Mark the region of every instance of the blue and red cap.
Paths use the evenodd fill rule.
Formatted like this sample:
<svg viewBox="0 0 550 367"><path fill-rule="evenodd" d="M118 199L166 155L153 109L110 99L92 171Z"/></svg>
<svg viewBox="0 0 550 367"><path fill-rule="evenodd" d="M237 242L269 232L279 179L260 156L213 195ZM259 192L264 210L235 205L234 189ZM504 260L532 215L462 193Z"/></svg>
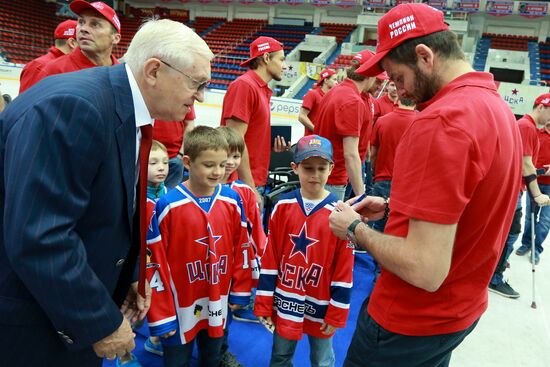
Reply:
<svg viewBox="0 0 550 367"><path fill-rule="evenodd" d="M331 142L327 139L316 135L308 135L301 138L296 145L295 150L294 157L294 161L297 165L304 160L313 157L319 157L333 163L333 150Z"/></svg>

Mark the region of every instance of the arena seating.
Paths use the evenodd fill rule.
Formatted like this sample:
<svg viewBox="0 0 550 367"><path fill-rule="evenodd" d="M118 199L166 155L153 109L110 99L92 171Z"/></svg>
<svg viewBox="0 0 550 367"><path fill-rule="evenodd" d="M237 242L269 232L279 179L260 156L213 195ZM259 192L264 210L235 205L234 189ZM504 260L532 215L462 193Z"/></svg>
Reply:
<svg viewBox="0 0 550 367"><path fill-rule="evenodd" d="M352 24L339 24L325 23L321 23L322 28L319 34L326 36L334 36L339 44L345 41L349 36L351 32L355 30L356 25Z"/></svg>
<svg viewBox="0 0 550 367"><path fill-rule="evenodd" d="M483 33L483 38L489 38L491 43L490 48L507 50L516 51L528 51L528 41L537 41L537 37L531 36L532 37L527 36L509 35L503 34L487 33Z"/></svg>
<svg viewBox="0 0 550 367"><path fill-rule="evenodd" d="M550 84L550 38L543 42L539 43L540 70L541 78L542 81L546 82L546 84Z"/></svg>

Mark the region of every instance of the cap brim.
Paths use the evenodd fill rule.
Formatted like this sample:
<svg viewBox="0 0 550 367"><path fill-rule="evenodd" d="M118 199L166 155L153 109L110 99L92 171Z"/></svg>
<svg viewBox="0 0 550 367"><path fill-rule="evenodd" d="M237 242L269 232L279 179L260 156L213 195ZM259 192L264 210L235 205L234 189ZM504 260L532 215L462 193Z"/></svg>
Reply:
<svg viewBox="0 0 550 367"><path fill-rule="evenodd" d="M251 61L255 59L255 56L254 58L250 58L245 61L241 63L240 64L241 67L245 67L248 66L248 65Z"/></svg>
<svg viewBox="0 0 550 367"><path fill-rule="evenodd" d="M374 77L384 72L384 69L381 68L379 64L382 59L389 53L389 50L377 53L372 57L361 65L360 67L355 70L355 73L365 76L370 77Z"/></svg>
<svg viewBox="0 0 550 367"><path fill-rule="evenodd" d="M70 9L77 15L84 10L88 9L93 10L97 12L97 9L95 8L89 3L85 1L81 0L75 0L69 4Z"/></svg>
<svg viewBox="0 0 550 367"><path fill-rule="evenodd" d="M326 160L330 162L331 163L333 163L333 159L325 153L317 151L312 151L311 153L301 159L297 160L295 158L295 163L299 164L300 163L307 159L311 158L312 157L318 157Z"/></svg>

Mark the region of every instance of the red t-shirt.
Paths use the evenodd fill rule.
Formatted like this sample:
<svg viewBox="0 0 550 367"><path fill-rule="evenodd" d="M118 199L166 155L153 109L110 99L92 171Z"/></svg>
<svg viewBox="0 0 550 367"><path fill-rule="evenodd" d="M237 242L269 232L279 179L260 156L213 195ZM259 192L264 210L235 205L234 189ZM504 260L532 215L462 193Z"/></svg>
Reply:
<svg viewBox="0 0 550 367"><path fill-rule="evenodd" d="M543 168L547 169L548 168L543 166L550 164L550 134L543 128L538 130L539 147L538 158L536 161L536 168ZM539 184L550 185L550 176L538 176L537 180Z"/></svg>
<svg viewBox="0 0 550 367"><path fill-rule="evenodd" d="M395 152L402 136L417 115L415 110L404 109L398 107L391 112L379 118L374 128L372 136L372 146L378 149L377 154L374 181L392 180L394 165Z"/></svg>
<svg viewBox="0 0 550 367"><path fill-rule="evenodd" d="M530 115L527 114L517 121L519 128L522 142L523 150L523 156L532 156L532 162L536 163L538 158L539 146L540 145L536 123ZM526 187L524 182L522 179L521 190L525 191Z"/></svg>
<svg viewBox="0 0 550 367"><path fill-rule="evenodd" d="M429 292L413 286L385 269L376 284L367 311L381 326L392 332L406 335L423 336L457 332L466 329L482 315L488 304L488 285L507 237L516 205L522 166L521 138L513 113L497 92L492 75L488 73L471 72L457 78L445 86L427 103L404 134L396 152L390 206L391 212L384 232L394 236L407 237L410 218L441 224L458 224L449 273L437 292Z"/></svg>
<svg viewBox="0 0 550 367"><path fill-rule="evenodd" d="M93 67L97 66L84 55L81 50L77 47L69 54L60 57L51 62L44 66L38 77L37 81L42 79L48 76L58 74L71 72ZM113 65L119 64L118 60L111 54L111 60Z"/></svg>
<svg viewBox="0 0 550 367"><path fill-rule="evenodd" d="M264 186L266 183L270 160L271 147L270 112L270 100L272 92L268 86L258 75L255 71L249 70L232 82L229 86L224 98L222 112L221 125L225 127L227 119L234 118L242 121L248 125L245 137L245 143L248 151L251 171L256 186Z"/></svg>
<svg viewBox="0 0 550 367"><path fill-rule="evenodd" d="M169 159L176 157L181 148L185 131L185 121L193 120L196 118L194 110L194 106L193 105L185 117L184 121L169 121L155 120L153 132L153 139L162 143L167 148Z"/></svg>
<svg viewBox="0 0 550 367"><path fill-rule="evenodd" d="M309 110L308 117L314 125L317 123L320 107L320 105L322 98L325 94L320 86L316 88L312 89L307 92L303 99L302 108ZM304 136L313 134L314 132L304 127Z"/></svg>
<svg viewBox="0 0 550 367"><path fill-rule="evenodd" d="M359 154L362 162L366 159L367 154L372 134L373 123L375 107L374 104L374 98L368 93L361 92L361 97L365 105L365 109L364 120L361 126L359 144Z"/></svg>
<svg viewBox="0 0 550 367"><path fill-rule="evenodd" d="M319 118L314 130L315 134L319 135L326 138L331 141L333 148L333 153L334 167L331 174L328 179L327 183L331 185L346 185L348 180L348 175L346 171L343 148L343 141L344 137L359 137L362 123L365 117L365 105L355 84L350 79L345 79L344 81L333 88L324 96L322 105L319 114Z"/></svg>
<svg viewBox="0 0 550 367"><path fill-rule="evenodd" d="M379 117L383 116L393 111L398 105L391 100L387 94L386 94L381 97L377 99L379 112Z"/></svg>
<svg viewBox="0 0 550 367"><path fill-rule="evenodd" d="M20 78L20 83L19 94L23 93L26 90L35 84L40 79L37 79L44 66L53 60L65 55L63 52L56 47L52 46L48 51L48 53L33 60L26 64L21 73Z"/></svg>

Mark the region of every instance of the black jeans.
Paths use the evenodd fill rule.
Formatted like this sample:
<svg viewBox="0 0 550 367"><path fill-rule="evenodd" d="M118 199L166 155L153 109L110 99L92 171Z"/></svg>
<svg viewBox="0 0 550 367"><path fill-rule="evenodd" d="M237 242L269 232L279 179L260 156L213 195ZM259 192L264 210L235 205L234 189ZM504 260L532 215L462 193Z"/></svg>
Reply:
<svg viewBox="0 0 550 367"><path fill-rule="evenodd" d="M393 333L384 329L375 320L371 318L367 311L368 298L363 304L357 323L356 329L343 366L345 367L448 367L452 352L475 327L478 320L465 330L454 333L429 336L409 336Z"/></svg>
<svg viewBox="0 0 550 367"><path fill-rule="evenodd" d="M223 337L217 338L212 338L208 336L208 330L201 330L193 340L186 344L169 346L167 345L163 345L164 355L163 357L164 367L186 367L190 366L193 348L195 341L197 342L199 358L199 365L202 367L219 367L221 359L221 348L223 340Z"/></svg>

